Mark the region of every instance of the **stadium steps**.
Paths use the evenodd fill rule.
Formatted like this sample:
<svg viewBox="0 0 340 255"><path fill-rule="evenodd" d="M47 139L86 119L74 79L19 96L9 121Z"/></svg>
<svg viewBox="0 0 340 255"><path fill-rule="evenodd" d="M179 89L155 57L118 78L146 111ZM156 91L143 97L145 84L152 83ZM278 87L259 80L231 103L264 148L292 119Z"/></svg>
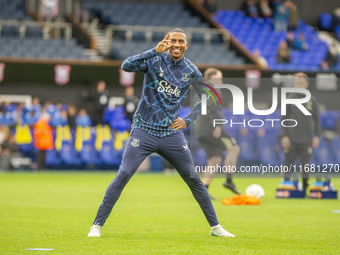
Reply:
<svg viewBox="0 0 340 255"><path fill-rule="evenodd" d="M99 21L100 20L96 19L91 23L83 23L82 25L91 36L95 39L98 53L105 56L109 54L110 53L111 43L111 42L107 36L104 29L101 29L98 27Z"/></svg>

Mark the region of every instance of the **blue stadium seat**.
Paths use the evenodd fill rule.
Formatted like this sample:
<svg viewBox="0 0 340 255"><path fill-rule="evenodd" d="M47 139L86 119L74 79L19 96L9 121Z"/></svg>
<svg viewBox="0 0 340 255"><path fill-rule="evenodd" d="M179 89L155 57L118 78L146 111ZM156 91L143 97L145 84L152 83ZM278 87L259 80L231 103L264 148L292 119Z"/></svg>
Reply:
<svg viewBox="0 0 340 255"><path fill-rule="evenodd" d="M73 142L71 141L64 141L63 140L61 149L59 153L59 154L62 165L63 165L68 168L77 168L81 167L81 162L79 158L78 158L74 148Z"/></svg>
<svg viewBox="0 0 340 255"><path fill-rule="evenodd" d="M335 160L333 152L330 146L329 141L322 137L320 139L320 143L318 147L319 148L314 149L313 152L314 158L318 166L319 165L335 163L339 163L340 162Z"/></svg>

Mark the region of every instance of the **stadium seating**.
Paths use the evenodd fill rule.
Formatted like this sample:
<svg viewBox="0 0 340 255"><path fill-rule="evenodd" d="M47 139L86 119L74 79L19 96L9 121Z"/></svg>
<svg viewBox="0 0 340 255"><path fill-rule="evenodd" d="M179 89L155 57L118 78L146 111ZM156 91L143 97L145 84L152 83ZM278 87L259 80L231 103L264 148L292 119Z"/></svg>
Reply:
<svg viewBox="0 0 340 255"><path fill-rule="evenodd" d="M21 39L14 37L0 37L0 57L13 57L36 58L41 58L64 59L89 59L88 55L83 54L83 46L77 45L75 39L55 39L45 40L41 38L27 38Z"/></svg>
<svg viewBox="0 0 340 255"><path fill-rule="evenodd" d="M319 39L315 31L312 26L306 24L301 20L299 21L299 25L296 31L294 31L295 36L302 32L305 36L306 40L309 45L309 50L305 51L291 50L291 56L292 62L288 64L281 64L276 62L276 56L280 41L286 40L286 32L276 32L273 28L273 19L251 18L245 16L243 11L219 10L216 16L215 20L230 31L251 53L256 49L260 50L263 57L267 60L270 69L277 70L291 70L314 71L318 70L322 61L326 56L328 49L327 44Z"/></svg>
<svg viewBox="0 0 340 255"><path fill-rule="evenodd" d="M125 25L156 26L167 26L172 27L176 26L183 27L195 27L206 28L210 26L206 23L202 23L198 17L193 17L190 12L183 9L182 5L178 4L151 3L139 2L108 2L86 1L83 4L85 8L89 10L101 18L102 23L107 24Z"/></svg>
<svg viewBox="0 0 340 255"><path fill-rule="evenodd" d="M0 12L0 20L32 20L31 16L25 14L24 2L21 0L0 0L0 7L1 5Z"/></svg>
<svg viewBox="0 0 340 255"><path fill-rule="evenodd" d="M105 2L85 1L84 6L100 18L102 23L106 24L123 25L153 26L184 27L199 28L204 29L209 27L209 24L201 21L199 17L191 15L189 11L184 9L181 4L169 4L137 2ZM193 33L191 36L189 49L186 53L186 57L195 63L220 64L229 64L240 65L245 63L244 59L237 56L235 52L227 49L223 43L221 37L215 34L211 34L211 44L204 44L204 34L211 33L207 30L202 33ZM111 56L115 59L124 59L129 56L137 54L156 46L157 42L163 39L166 33L158 32L154 32L152 36L152 42L146 42L146 33L143 31L134 31L132 35L132 41L125 41L125 32L118 32L114 38L111 49Z"/></svg>
<svg viewBox="0 0 340 255"><path fill-rule="evenodd" d="M321 13L319 16L319 23L320 29L325 30L330 30L332 29L333 21L333 16L329 13Z"/></svg>
<svg viewBox="0 0 340 255"><path fill-rule="evenodd" d="M54 127L55 149L47 152L46 161L46 167L54 169L82 169L86 168L117 169L120 163L125 145L128 138L128 131L130 127L130 121L126 118L123 106L118 106L114 109L106 109L104 119L112 125L110 126L98 126L95 128L84 125L78 126L75 132L71 130L67 125ZM237 124L230 127L230 123L223 127L235 138L236 138L241 149L240 160L243 164L281 165L284 160L284 154L278 138L280 130L280 125L274 125L274 128L269 128L264 124L261 136L259 132L259 128L244 128L242 124ZM339 162L340 150L340 138L336 138L329 140L321 138L319 147L313 153L311 163L317 164L332 163ZM32 126L33 123L27 121L27 117L23 117L23 126L17 125L12 132L15 133L18 147L23 156L31 158L34 162L37 152L33 145L32 129L28 125ZM194 130L187 128L184 131L190 147L195 165L205 165L207 160L205 153L195 138ZM328 110L320 112L321 126L323 130L327 130L336 131L337 124L339 116L339 112L334 110ZM232 110L228 108L223 108L223 114L225 119L240 123L245 119L246 121L250 119L260 119L264 116L255 116L247 109L244 116L232 116ZM0 112L0 122L3 126L9 123L14 126L14 116L16 116L16 106L14 104L7 106L6 112ZM152 162L152 170L158 171L161 163L156 155ZM190 107L184 107L179 115L182 117L186 116L190 111ZM280 118L280 112L278 109L270 116L274 119ZM24 116L34 111L33 107L29 108L24 108ZM56 112L56 108L53 104L49 108L52 114ZM57 116L56 113L51 116Z"/></svg>

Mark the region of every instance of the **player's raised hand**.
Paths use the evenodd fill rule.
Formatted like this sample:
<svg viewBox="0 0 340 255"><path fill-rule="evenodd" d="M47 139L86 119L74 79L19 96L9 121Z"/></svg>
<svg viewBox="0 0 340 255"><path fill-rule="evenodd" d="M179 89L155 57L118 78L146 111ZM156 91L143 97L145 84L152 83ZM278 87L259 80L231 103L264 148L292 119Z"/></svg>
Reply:
<svg viewBox="0 0 340 255"><path fill-rule="evenodd" d="M187 124L185 120L181 118L176 118L178 119L175 119L171 125L168 127L174 130L172 131L174 131L188 127L187 126Z"/></svg>
<svg viewBox="0 0 340 255"><path fill-rule="evenodd" d="M158 54L162 53L166 51L171 47L173 46L169 39L170 37L170 31L163 39L162 41L158 43L156 47L156 51Z"/></svg>

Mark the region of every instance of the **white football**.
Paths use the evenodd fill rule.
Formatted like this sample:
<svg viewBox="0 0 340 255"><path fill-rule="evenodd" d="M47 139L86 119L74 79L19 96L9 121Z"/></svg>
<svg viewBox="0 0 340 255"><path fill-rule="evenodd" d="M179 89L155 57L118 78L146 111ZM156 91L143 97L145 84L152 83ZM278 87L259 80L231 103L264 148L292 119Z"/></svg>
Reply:
<svg viewBox="0 0 340 255"><path fill-rule="evenodd" d="M264 197L265 193L263 188L259 185L257 184L253 184L249 186L248 186L246 190L246 194L250 196L254 196L260 198Z"/></svg>

